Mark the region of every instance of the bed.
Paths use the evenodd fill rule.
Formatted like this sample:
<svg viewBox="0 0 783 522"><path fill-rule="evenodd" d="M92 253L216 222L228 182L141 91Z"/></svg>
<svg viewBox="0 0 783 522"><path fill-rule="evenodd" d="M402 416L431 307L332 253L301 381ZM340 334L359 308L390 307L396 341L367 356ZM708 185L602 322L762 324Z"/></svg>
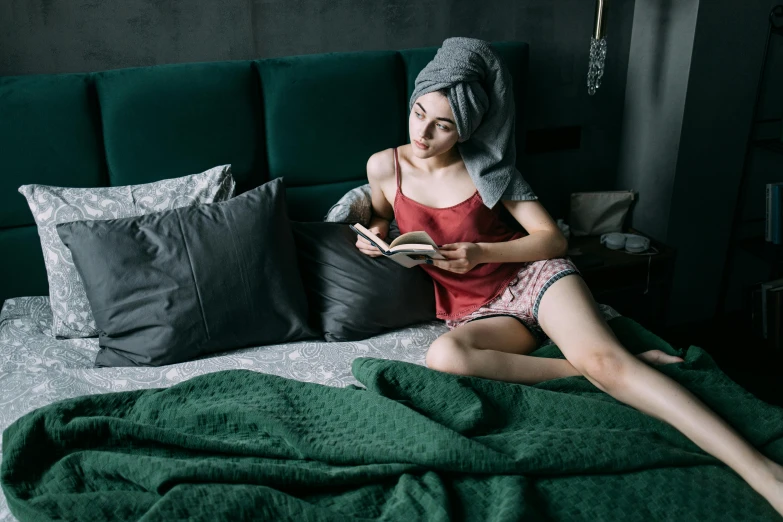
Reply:
<svg viewBox="0 0 783 522"><path fill-rule="evenodd" d="M0 403L0 427L4 434L3 485L12 488L16 510L25 520L145 518L149 520L198 519L279 519L281 513L300 520L388 519L689 520L712 517L735 520L769 520L775 512L740 479L669 426L616 402L580 377L559 379L531 387L440 374L424 367L425 350L447 327L439 321L416 324L353 342L302 341L231 350L161 367L95 368L97 337L56 338L42 249L33 215L16 189L30 182L63 187L120 187L169 179L230 162L239 194L278 178L286 179L289 217L301 221L320 221L341 195L366 183L365 162L372 153L407 141L407 100L418 71L433 57L436 48L297 56L262 60L168 65L91 73L0 78L0 138L0 161L8 175L0 176ZM182 426L166 426L144 444L127 444L111 436L129 427L121 419L138 414L157 416L166 411L161 402L182 393L191 398L190 417L219 431L235 412L201 392L229 381L249 388L237 398L237 412L253 416L261 403L277 409L235 429L241 440L231 449L197 455L184 446L168 456L174 459L205 458L215 474L242 460L262 475L278 468L288 490L250 482L229 493L227 483L191 467L193 475L176 487L171 477L142 493L136 485L113 502L111 493L134 481L118 471L118 459L131 456L131 474L158 470L136 451L178 447L170 437ZM749 440L779 460L783 459L783 411L756 399L725 376L703 350L677 348L604 305L601 312L627 347L635 352L656 348L687 357L686 363L662 370L685 384L740 429ZM248 452L255 433L287 430L299 418L325 425L299 433L310 443L291 449L290 441L261 456ZM518 120L523 118L528 48L525 42L493 43L512 72ZM417 451L418 443L394 446L388 430L419 430L421 443L439 448L438 452ZM80 448L79 436L55 451L79 422L95 423L91 433L107 434ZM100 401L123 401L129 392L148 409L107 412ZM346 114L347 105L362 106L385 124L365 133L363 113ZM185 491L178 501L145 512L153 496ZM556 188L529 178L543 202L557 200ZM105 456L114 481L87 465L87 457ZM287 414L303 394L321 406ZM550 342L533 353L543 357L563 357ZM14 520L4 494L0 520ZM333 462L316 451L339 451ZM367 444L360 460L350 455ZM308 153L303 155L297 143L309 143ZM341 491L327 477L340 477ZM400 461L386 462L397 450ZM183 487L211 483L215 488ZM346 154L345 139L355 142ZM111 510L121 505L126 517Z"/></svg>
<svg viewBox="0 0 783 522"><path fill-rule="evenodd" d="M28 521L56 515L75 520L217 520L404 520L749 520L775 520L771 507L726 466L705 454L673 428L615 401L581 377L552 380L532 387L431 372L423 366L427 346L447 328L439 321L411 326L358 342L300 342L238 350L159 368L92 368L97 339L56 340L50 335L51 313L46 296L8 299L0 315L1 429L21 418L31 435L41 425L62 441L76 411L99 411L94 398L111 398L115 392L177 390L196 403L193 410L178 415L202 426L212 410L220 427L248 406L237 396L226 410L197 394L224 378L244 397L261 397L249 407L264 411L233 449L208 450L204 455L180 441L156 440L154 459L165 447L172 475L150 491L154 499L141 499L135 491L123 491L135 478L126 470L102 494L81 489L58 492L57 455L51 457L52 472L42 475L35 502L18 508ZM635 352L658 348L684 356L687 362L663 370L702 398L766 453L783 457L783 411L759 400L730 380L698 346L676 351L660 338L604 305L601 311L623 343ZM110 455L142 461L149 458L138 441L125 449L83 441L83 431L71 451L85 477L102 477L109 461L90 463L85 455ZM303 454L250 457L247 438L277 430L299 435L282 446ZM45 461L49 452L33 444L21 446L35 453L15 457L17 470ZM123 412L119 419L105 411L90 421L91 431L103 420L123 423L139 412ZM563 357L551 341L534 352L534 356ZM367 402L327 393L370 390ZM251 479L236 479L236 469L250 464L257 466ZM15 520L3 497L0 520ZM306 419L323 425L323 429L301 429ZM415 443L394 442L422 430ZM198 476L181 476L183 469L199 469ZM133 397L136 405L156 398ZM285 404L270 411L271 399ZM59 428L53 426L62 418L71 419ZM281 463L296 467L280 472ZM190 458L203 459L186 468ZM323 418L348 419L340 424ZM254 382L248 373L266 380ZM198 380L215 376L208 384Z"/></svg>

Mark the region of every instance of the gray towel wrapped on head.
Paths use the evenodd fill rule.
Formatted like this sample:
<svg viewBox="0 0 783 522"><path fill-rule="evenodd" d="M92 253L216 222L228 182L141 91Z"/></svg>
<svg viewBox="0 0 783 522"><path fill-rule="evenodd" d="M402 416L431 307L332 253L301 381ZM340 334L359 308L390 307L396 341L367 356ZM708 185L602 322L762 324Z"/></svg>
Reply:
<svg viewBox="0 0 783 522"><path fill-rule="evenodd" d="M425 66L417 76L409 110L420 96L438 90L445 89L454 116L459 138L457 146L468 171L486 206L492 209L500 199L513 200L536 200L536 196L515 165L516 153L514 140L515 124L515 107L510 73L486 41L462 37L453 37L445 40L432 61Z"/></svg>

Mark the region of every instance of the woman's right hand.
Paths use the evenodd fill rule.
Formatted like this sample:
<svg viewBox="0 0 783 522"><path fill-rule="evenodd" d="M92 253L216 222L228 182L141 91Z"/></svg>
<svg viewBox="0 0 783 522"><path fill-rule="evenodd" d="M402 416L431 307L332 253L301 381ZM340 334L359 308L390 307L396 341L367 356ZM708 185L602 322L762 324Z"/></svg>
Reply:
<svg viewBox="0 0 783 522"><path fill-rule="evenodd" d="M383 255L380 250L371 244L368 240L357 234L357 239L356 246L362 253L371 257L378 257ZM380 238L385 240L388 233L388 228L385 230L378 226L374 226L367 229L369 230Z"/></svg>

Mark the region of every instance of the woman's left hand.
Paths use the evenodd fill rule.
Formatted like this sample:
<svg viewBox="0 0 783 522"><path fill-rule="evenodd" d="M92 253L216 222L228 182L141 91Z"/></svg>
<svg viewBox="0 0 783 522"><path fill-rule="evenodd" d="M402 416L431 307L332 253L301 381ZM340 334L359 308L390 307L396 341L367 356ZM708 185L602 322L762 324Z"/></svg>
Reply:
<svg viewBox="0 0 783 522"><path fill-rule="evenodd" d="M445 270L461 274L469 271L478 264L481 263L480 259L482 251L480 246L475 243L464 242L448 244L440 246L438 251L448 260L441 260L433 259L432 265Z"/></svg>

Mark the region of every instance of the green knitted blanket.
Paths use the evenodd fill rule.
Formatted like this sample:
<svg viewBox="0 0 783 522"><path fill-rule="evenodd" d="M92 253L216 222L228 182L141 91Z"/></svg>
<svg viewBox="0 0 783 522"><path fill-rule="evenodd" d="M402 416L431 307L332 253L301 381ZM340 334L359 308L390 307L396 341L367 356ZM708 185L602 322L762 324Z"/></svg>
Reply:
<svg viewBox="0 0 783 522"><path fill-rule="evenodd" d="M352 372L365 387L334 388L243 370L228 370L197 377L169 388L86 396L51 404L21 418L3 433L2 486L13 514L21 521L55 520L286 520L309 521L378 520L574 521L735 520L777 520L776 512L732 470L704 452L669 425L645 415L603 393L583 377L562 378L530 386L439 373L414 364L361 357L354 362ZM684 362L659 369L686 386L740 431L757 449L783 463L783 410L755 398L722 373L705 351L691 346ZM609 321L620 340L634 352L655 348L684 355L628 318ZM555 346L537 349L536 356L563 357Z"/></svg>

